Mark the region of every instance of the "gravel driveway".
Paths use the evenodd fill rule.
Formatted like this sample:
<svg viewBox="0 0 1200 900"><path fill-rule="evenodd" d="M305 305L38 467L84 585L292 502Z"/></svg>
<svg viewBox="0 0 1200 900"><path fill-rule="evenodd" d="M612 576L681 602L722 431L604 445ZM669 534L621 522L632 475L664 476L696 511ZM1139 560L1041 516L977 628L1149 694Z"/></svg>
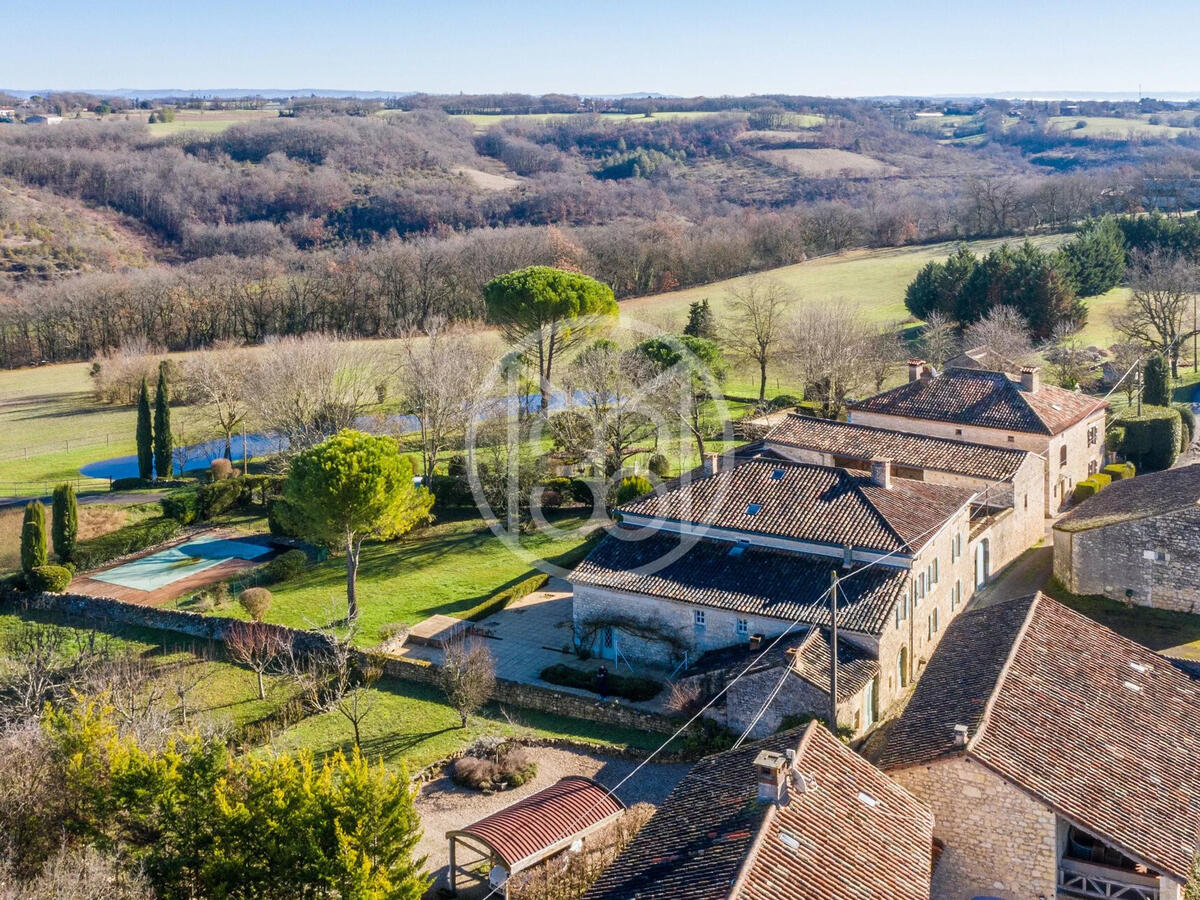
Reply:
<svg viewBox="0 0 1200 900"><path fill-rule="evenodd" d="M418 855L428 855L427 869L435 878L431 893L444 884L448 859L447 831L460 828L501 809L552 784L566 775L588 776L611 789L638 765L639 760L620 759L581 751L549 747L530 748L538 760L538 774L532 781L512 790L486 794L460 788L444 775L424 786L415 804L425 832L417 851ZM619 799L628 806L644 801L658 806L690 768L690 764L670 764L648 763L617 792Z"/></svg>

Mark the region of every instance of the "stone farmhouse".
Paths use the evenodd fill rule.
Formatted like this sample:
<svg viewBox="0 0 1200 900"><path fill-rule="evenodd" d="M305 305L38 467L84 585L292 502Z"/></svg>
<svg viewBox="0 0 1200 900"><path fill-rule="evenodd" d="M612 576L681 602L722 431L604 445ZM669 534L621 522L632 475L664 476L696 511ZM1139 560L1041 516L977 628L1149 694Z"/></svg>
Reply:
<svg viewBox="0 0 1200 900"><path fill-rule="evenodd" d="M1200 609L1200 579L1196 578L1200 560L1200 466L1195 464L1115 482L1075 508L1055 524L1054 571L1059 580L1073 593L1104 596L1140 605L1193 613Z"/></svg>
<svg viewBox="0 0 1200 900"><path fill-rule="evenodd" d="M969 612L953 622L902 714L871 739L868 755L883 771L927 805L934 815L934 834L941 851L931 878L934 900L967 900L980 896L1016 898L1099 897L1132 900L1178 900L1196 855L1200 823L1200 696L1195 682L1160 656L1040 594Z"/></svg>
<svg viewBox="0 0 1200 900"><path fill-rule="evenodd" d="M837 612L840 641L879 665L854 702L860 709L859 727L867 727L913 682L949 623L972 593L973 566L967 554L973 491L968 488L894 477L889 461L877 461L868 475L834 467L757 457L738 462L712 459L697 477L687 476L619 509L623 527L606 538L572 574L575 639L602 657L684 668L707 652L790 634L798 637L833 624L828 590L835 572L839 578Z"/></svg>
<svg viewBox="0 0 1200 900"><path fill-rule="evenodd" d="M932 817L919 801L845 746L820 725L812 722L802 730L794 730L702 760L682 779L662 806L584 896L586 900L854 900L871 897L893 900L929 900L932 841Z"/></svg>
<svg viewBox="0 0 1200 900"><path fill-rule="evenodd" d="M1000 447L796 415L792 415L765 436L764 447L785 459L843 467L852 471L868 471L873 459L890 458L895 477L965 488L973 491L969 555L975 562L975 587L982 586L992 573L1002 568L1044 536L1044 524L1045 462L1036 453L1009 446Z"/></svg>
<svg viewBox="0 0 1200 900"><path fill-rule="evenodd" d="M852 405L849 419L856 424L994 446L1011 447L1037 453L1045 462L1045 513L1050 516L1068 505L1074 483L1098 471L1104 463L1104 433L1106 402L1083 394L1042 383L1040 370L1035 367L1022 367L1019 382L1002 372L964 368L948 368L937 374L922 359L909 360L909 382Z"/></svg>

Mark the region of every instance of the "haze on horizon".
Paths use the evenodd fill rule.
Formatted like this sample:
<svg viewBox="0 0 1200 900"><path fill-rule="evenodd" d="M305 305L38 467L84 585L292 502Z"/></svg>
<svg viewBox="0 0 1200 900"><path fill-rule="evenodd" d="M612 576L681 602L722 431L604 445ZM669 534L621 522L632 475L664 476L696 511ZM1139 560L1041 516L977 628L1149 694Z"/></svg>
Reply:
<svg viewBox="0 0 1200 900"><path fill-rule="evenodd" d="M1117 0L1053 3L1014 0L997 11L925 0L907 3L867 0L853 8L841 3L757 0L735 5L707 0L638 3L616 0L602 9L530 0L502 4L460 1L434 4L401 0L388 5L296 0L285 9L261 1L218 0L185 8L134 0L98 5L78 0L52 0L10 9L6 23L14 36L0 59L0 86L20 90L69 89L214 90L222 88L453 93L552 92L611 95L646 91L685 96L778 93L844 96L925 95L1047 96L1191 92L1200 97L1200 18L1187 0L1154 0L1135 11Z"/></svg>

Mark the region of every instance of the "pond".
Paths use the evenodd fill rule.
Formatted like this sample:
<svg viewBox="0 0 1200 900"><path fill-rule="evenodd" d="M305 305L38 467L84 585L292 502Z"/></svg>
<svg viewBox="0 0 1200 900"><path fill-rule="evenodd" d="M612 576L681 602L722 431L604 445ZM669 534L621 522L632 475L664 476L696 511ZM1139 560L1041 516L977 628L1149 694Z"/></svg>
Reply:
<svg viewBox="0 0 1200 900"><path fill-rule="evenodd" d="M207 469L213 460L223 457L225 447L223 437L177 449L173 455L176 470ZM93 462L81 467L80 471L85 477L110 479L137 478L139 473L136 454ZM251 458L277 452L283 448L280 437L270 434L246 434L245 445ZM241 460L244 454L242 436L238 435L231 440L232 458L235 462Z"/></svg>

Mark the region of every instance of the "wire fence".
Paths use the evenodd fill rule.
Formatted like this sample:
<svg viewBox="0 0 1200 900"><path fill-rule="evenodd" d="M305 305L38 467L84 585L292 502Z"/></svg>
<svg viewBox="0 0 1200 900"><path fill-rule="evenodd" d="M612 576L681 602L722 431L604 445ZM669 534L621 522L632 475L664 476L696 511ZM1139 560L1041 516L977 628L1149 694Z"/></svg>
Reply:
<svg viewBox="0 0 1200 900"><path fill-rule="evenodd" d="M78 448L101 445L108 446L128 440L128 435L119 434L115 435L107 433L103 435L95 435L84 437L66 438L62 440L44 444L31 446L0 452L0 460L28 459L38 456L67 451Z"/></svg>
<svg viewBox="0 0 1200 900"><path fill-rule="evenodd" d="M111 480L106 478L81 478L68 479L25 481L0 481L0 498L37 498L50 496L56 487L63 484L71 484L78 493L111 490Z"/></svg>

